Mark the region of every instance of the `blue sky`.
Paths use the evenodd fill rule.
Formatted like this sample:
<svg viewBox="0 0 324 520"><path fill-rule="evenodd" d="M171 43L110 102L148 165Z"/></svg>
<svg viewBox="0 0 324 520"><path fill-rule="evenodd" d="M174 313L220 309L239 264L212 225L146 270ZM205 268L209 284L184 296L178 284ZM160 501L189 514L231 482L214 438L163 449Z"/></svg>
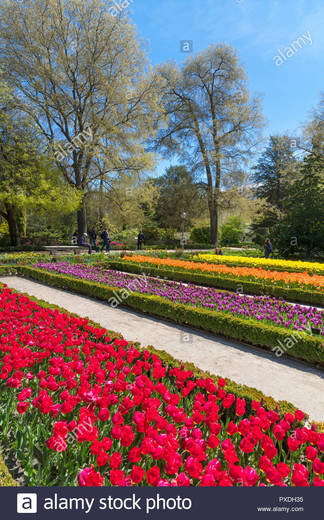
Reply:
<svg viewBox="0 0 324 520"><path fill-rule="evenodd" d="M237 49L242 64L247 73L250 92L263 94L263 109L267 124L264 134L287 132L293 136L319 100L319 92L324 89L323 79L324 49L324 0L133 0L128 10L128 14L135 23L139 34L145 41L150 59L153 65L169 60L180 63L189 55L180 51L180 40L193 40L193 55L211 44L226 43ZM290 58L286 57L286 50L290 43L304 35L309 36L303 45ZM279 48L286 58L280 66L276 66L275 59ZM122 4L124 0L115 0Z"/></svg>

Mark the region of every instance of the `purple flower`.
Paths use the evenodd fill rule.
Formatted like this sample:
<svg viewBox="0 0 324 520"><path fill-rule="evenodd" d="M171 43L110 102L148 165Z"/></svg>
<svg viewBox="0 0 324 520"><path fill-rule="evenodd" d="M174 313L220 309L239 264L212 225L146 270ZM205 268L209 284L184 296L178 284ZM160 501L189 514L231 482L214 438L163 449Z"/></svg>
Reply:
<svg viewBox="0 0 324 520"><path fill-rule="evenodd" d="M174 302L201 308L211 309L215 312L222 312L247 319L252 319L288 328L292 330L302 330L309 333L314 326L322 329L320 334L324 335L324 311L312 307L310 308L288 303L269 296L249 296L227 291L221 291L214 288L202 287L196 285L130 274L118 271L103 269L99 267L62 262L60 263L39 263L35 265L36 268L102 284L112 287L142 294L158 296Z"/></svg>

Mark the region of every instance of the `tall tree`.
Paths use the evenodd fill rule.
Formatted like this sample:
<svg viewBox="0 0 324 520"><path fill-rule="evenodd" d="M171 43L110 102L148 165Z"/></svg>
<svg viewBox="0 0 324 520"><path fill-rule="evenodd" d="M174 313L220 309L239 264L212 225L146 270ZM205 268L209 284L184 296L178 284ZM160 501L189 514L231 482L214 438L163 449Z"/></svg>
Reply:
<svg viewBox="0 0 324 520"><path fill-rule="evenodd" d="M21 225L19 225L23 219L27 208L50 211L55 210L62 215L70 213L78 207L80 200L79 194L63 180L56 166L38 150L40 142L36 130L28 120L19 118L15 114L15 118L1 118L0 123L0 215L7 221L9 230L11 244L16 246L20 244Z"/></svg>
<svg viewBox="0 0 324 520"><path fill-rule="evenodd" d="M322 92L320 96L320 100L317 106L313 111L311 115L310 121L304 126L303 137L302 149L307 153L312 153L320 162L323 167L323 174L324 172L324 92Z"/></svg>
<svg viewBox="0 0 324 520"><path fill-rule="evenodd" d="M267 147L260 157L256 165L253 169L253 180L255 184L255 196L263 203L258 205L258 210L254 221L251 226L252 230L258 235L260 231L268 233L285 215L286 207L286 198L289 196L291 183L299 176L300 162L294 157L294 150L291 146L291 141L289 137L284 135L270 136Z"/></svg>
<svg viewBox="0 0 324 520"><path fill-rule="evenodd" d="M250 97L247 87L245 73L234 50L230 46L218 44L210 46L205 50L185 62L181 70L171 64L161 67L160 71L166 82L164 97L165 112L169 119L169 125L159 132L155 145L168 155L174 154L186 159L192 171L203 177L202 184L206 190L211 230L211 242L216 244L218 240L219 203L223 186L227 176L235 176L240 173L256 143L262 122L259 99Z"/></svg>
<svg viewBox="0 0 324 520"><path fill-rule="evenodd" d="M289 189L289 196L286 200L286 212L285 216L277 227L276 232L278 236L278 245L282 254L299 252L309 257L318 254L324 255L324 167L322 159L316 151L306 157L301 170L301 178L294 182Z"/></svg>
<svg viewBox="0 0 324 520"><path fill-rule="evenodd" d="M201 189L195 182L193 176L185 166L172 166L166 169L166 173L155 181L156 186L159 188L160 192L157 202L156 213L156 218L161 226L167 228L180 229L183 222L183 213L186 212L186 220L187 226L191 226L193 220L203 213L207 205Z"/></svg>
<svg viewBox="0 0 324 520"><path fill-rule="evenodd" d="M90 182L102 176L103 172L98 170L95 160L106 161L104 140L108 138L110 147L114 150L114 160L122 164L125 169L132 166L134 155L139 163L141 155L146 156L143 144L147 136L153 133L153 118L159 111L157 77L148 67L143 49L133 27L123 15L112 16L104 0L25 0L23 4L5 0L0 9L0 63L8 79L21 97L23 108L36 123L45 138L66 181L82 193L83 199L78 215L78 232L85 232L87 227L85 199Z"/></svg>
<svg viewBox="0 0 324 520"><path fill-rule="evenodd" d="M318 104L311 114L310 119L304 126L301 147L304 157L298 178L288 188L288 194L285 200L285 216L276 228L278 236L278 245L282 254L295 253L303 254L308 256L324 254L324 93L322 93Z"/></svg>
<svg viewBox="0 0 324 520"><path fill-rule="evenodd" d="M256 193L257 197L265 199L270 204L281 210L282 209L289 184L289 180L293 177L297 166L297 162L293 154L293 150L291 146L289 137L276 135L278 136L271 136L267 147L259 159L257 165L253 168L254 174L254 181L256 184Z"/></svg>

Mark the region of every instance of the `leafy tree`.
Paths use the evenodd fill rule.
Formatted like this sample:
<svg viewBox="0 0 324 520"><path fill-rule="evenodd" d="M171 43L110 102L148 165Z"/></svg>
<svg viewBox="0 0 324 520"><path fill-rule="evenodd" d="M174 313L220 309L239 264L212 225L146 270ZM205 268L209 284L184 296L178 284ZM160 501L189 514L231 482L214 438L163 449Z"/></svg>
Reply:
<svg viewBox="0 0 324 520"><path fill-rule="evenodd" d="M299 176L300 164L296 158L290 143L290 139L285 135L281 136L270 136L268 145L260 157L257 164L253 169L253 179L256 186L255 191L256 200L258 203L255 218L251 225L254 235L258 237L258 241L264 242L264 236L284 217L286 209L286 199L289 193L291 183Z"/></svg>
<svg viewBox="0 0 324 520"><path fill-rule="evenodd" d="M313 111L311 115L311 119L304 127L303 136L303 140L301 148L308 153L312 153L315 158L315 155L318 162L319 162L323 170L323 176L324 174L324 92L322 92L320 97L320 101L316 108Z"/></svg>
<svg viewBox="0 0 324 520"><path fill-rule="evenodd" d="M218 226L221 192L222 188L229 184L242 182L242 171L257 142L262 121L259 98L250 98L247 86L245 73L234 50L229 46L220 44L211 46L194 57L190 57L184 64L181 70L170 64L161 67L160 71L166 82L163 100L166 114L169 119L168 125L159 132L155 146L167 155L176 155L186 160L192 171L201 177L201 184L206 191L211 231L211 242L217 244L218 236Z"/></svg>
<svg viewBox="0 0 324 520"><path fill-rule="evenodd" d="M112 178L106 178L103 183L103 192L94 192L89 201L91 205L97 208L101 197L104 197L101 202L103 209L102 211L103 215L97 215L102 220L107 217L115 226L124 230L128 228L137 228L143 226L144 222L152 222L159 193L158 189L150 179L143 180L130 174L122 173Z"/></svg>
<svg viewBox="0 0 324 520"><path fill-rule="evenodd" d="M83 195L83 202L78 212L78 232L86 232L86 197L90 183L105 176L109 171L128 172L142 168L153 160L144 148L146 137L153 134L153 120L160 112L158 97L159 85L158 77L149 69L144 52L133 25L129 23L124 15L112 16L104 0L27 0L23 4L4 0L0 9L0 19L1 65L6 76L21 97L23 110L30 115L45 138L65 181Z"/></svg>
<svg viewBox="0 0 324 520"><path fill-rule="evenodd" d="M4 94L4 86L0 90L0 98L2 93L2 113L0 119L0 215L7 221L12 245L19 245L26 209L31 208L47 212L56 211L63 215L75 210L80 202L79 196L72 188L62 181L59 170L39 150L41 142L35 128L28 119L21 117L14 108L13 100L9 91Z"/></svg>
<svg viewBox="0 0 324 520"><path fill-rule="evenodd" d="M324 251L324 186L323 163L316 152L306 157L301 172L301 178L293 184L289 190L289 197L287 203L286 215L277 227L276 230L278 237L278 245L280 252L284 255L290 253L302 253L308 256L319 254L323 255Z"/></svg>
<svg viewBox="0 0 324 520"><path fill-rule="evenodd" d="M183 213L186 213L186 227L191 226L193 220L201 214L206 206L206 200L204 199L202 191L194 181L193 175L189 172L185 166L172 166L167 169L165 174L157 179L154 184L159 188L159 196L157 201L156 214L156 218L160 226L166 228L181 229L183 221Z"/></svg>
<svg viewBox="0 0 324 520"><path fill-rule="evenodd" d="M285 203L285 199L290 181L296 172L297 162L294 156L290 143L290 139L286 136L271 136L267 147L258 161L257 165L253 168L254 172L254 181L257 185L256 190L257 197L262 198L268 203L280 210L282 210Z"/></svg>

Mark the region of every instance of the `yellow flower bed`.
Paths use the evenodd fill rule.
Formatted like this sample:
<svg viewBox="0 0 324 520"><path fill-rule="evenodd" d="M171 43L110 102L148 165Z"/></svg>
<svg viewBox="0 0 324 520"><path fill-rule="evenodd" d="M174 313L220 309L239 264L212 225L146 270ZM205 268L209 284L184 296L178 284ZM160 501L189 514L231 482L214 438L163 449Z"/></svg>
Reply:
<svg viewBox="0 0 324 520"><path fill-rule="evenodd" d="M123 261L129 261L137 263L147 263L159 266L184 269L191 271L199 271L207 274L212 273L222 276L232 276L238 278L246 278L253 281L258 279L262 279L271 283L281 282L289 285L293 285L298 287L311 286L324 292L324 275L310 274L306 272L295 272L279 270L266 270L261 267L245 266L231 266L223 264L218 264L207 262L196 262L177 259L165 258L158 258L140 255L134 256L124 256Z"/></svg>
<svg viewBox="0 0 324 520"><path fill-rule="evenodd" d="M17 264L21 265L30 264L40 261L50 260L51 258L50 253L43 251L45 252L24 252L2 253L0 251L0 265L11 264Z"/></svg>
<svg viewBox="0 0 324 520"><path fill-rule="evenodd" d="M324 274L324 263L313 262L295 261L276 259L270 259L253 257L207 254L199 254L192 257L197 260L214 263L216 264L239 265L254 267L264 267L268 269L284 269L290 271L301 272L305 272L317 274Z"/></svg>

